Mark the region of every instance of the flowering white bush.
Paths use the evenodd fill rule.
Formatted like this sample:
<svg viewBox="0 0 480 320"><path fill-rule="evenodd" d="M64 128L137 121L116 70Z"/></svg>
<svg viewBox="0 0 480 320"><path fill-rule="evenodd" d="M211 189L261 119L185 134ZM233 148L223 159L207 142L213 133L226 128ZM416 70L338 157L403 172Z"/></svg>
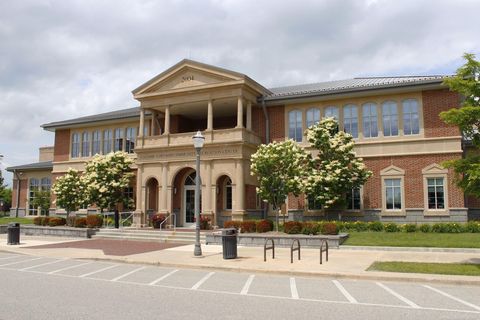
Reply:
<svg viewBox="0 0 480 320"><path fill-rule="evenodd" d="M352 189L362 186L373 173L366 169L362 158L357 158L353 149L354 145L353 137L349 134L339 130L338 124L336 120L332 118L326 118L319 123L307 129L307 139L311 145L318 153L315 158L311 158L308 176L305 182L305 193L312 197L326 209L343 200L345 194Z"/></svg>
<svg viewBox="0 0 480 320"><path fill-rule="evenodd" d="M88 203L88 199L85 188L85 184L78 170L72 169L70 167L65 175L57 178L53 186L52 185L52 190L56 197L55 203L59 207L64 208L67 212L67 217L70 212L78 210L82 206Z"/></svg>

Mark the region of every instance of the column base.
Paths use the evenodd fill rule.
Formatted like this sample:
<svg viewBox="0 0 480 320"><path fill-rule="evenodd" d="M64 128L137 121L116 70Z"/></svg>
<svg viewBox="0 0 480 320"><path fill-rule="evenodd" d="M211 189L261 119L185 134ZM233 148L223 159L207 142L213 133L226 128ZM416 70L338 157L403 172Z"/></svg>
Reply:
<svg viewBox="0 0 480 320"><path fill-rule="evenodd" d="M232 220L237 221L241 221L245 220L247 214L245 210L239 210L232 212Z"/></svg>
<svg viewBox="0 0 480 320"><path fill-rule="evenodd" d="M140 228L145 226L143 213L141 209L138 209L134 211L132 228L133 227Z"/></svg>

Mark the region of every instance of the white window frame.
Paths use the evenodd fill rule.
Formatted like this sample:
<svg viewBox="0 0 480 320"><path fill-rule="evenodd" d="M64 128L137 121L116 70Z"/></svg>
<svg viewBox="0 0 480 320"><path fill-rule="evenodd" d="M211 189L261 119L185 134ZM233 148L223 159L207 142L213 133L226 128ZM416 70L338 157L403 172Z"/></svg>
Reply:
<svg viewBox="0 0 480 320"><path fill-rule="evenodd" d="M388 167L381 170L380 174L381 178L382 206L382 216L406 216L405 200L406 196L405 191L405 170L392 165ZM401 203L401 209L387 209L386 204L386 187L385 180L387 179L400 179Z"/></svg>
<svg viewBox="0 0 480 320"><path fill-rule="evenodd" d="M360 208L358 209L348 209L348 202L347 204L346 211L351 212L358 212L363 210L364 209L363 196L363 187L358 187L360 188L353 188L359 190L360 198ZM353 191L353 189L348 192L352 193Z"/></svg>
<svg viewBox="0 0 480 320"><path fill-rule="evenodd" d="M381 104L382 118L382 124L383 136L386 137L392 137L399 136L399 110L397 102L392 100L387 100L389 101L385 101ZM397 132L396 134L392 134L392 125L395 121L396 123ZM394 105L396 111L394 115L390 111L390 106ZM385 112L385 106L389 105L388 109L389 113L387 115ZM387 126L389 130L388 134L386 134L387 132L386 133ZM396 116L396 120L392 119L394 117L392 116ZM387 124L388 126L385 125Z"/></svg>
<svg viewBox="0 0 480 320"><path fill-rule="evenodd" d="M103 153L102 146L102 131L100 130L94 130L91 135L92 141L92 156L96 155L97 154L101 154ZM96 142L98 142L98 152L96 152L95 147ZM98 140L95 140L95 135L97 135Z"/></svg>
<svg viewBox="0 0 480 320"><path fill-rule="evenodd" d="M227 176L224 180L223 185L223 207L224 211L232 211L233 209L233 184L231 178ZM227 189L229 188L231 192L231 208L227 208ZM230 184L227 183L230 181Z"/></svg>
<svg viewBox="0 0 480 320"><path fill-rule="evenodd" d="M418 100L414 98L410 98L408 99L404 99L402 102L402 108L401 112L402 120L402 131L404 136L419 135L421 132L421 111L420 104ZM405 130L406 121L405 117L408 113L410 115L409 120L411 128L411 129L413 128L412 124L413 122L412 117L411 115L416 113L413 112L405 112L405 106L408 102L409 103L414 101L416 104L417 110L416 112L417 116L417 120L418 132L414 133L412 129L411 133L406 133Z"/></svg>
<svg viewBox="0 0 480 320"><path fill-rule="evenodd" d="M287 130L287 138L295 141L301 143L303 140L303 113L301 110L297 109L292 109L294 110L290 110L287 114L287 121L288 125ZM290 120L291 115L295 115L294 128L293 126L294 133L292 138L290 134L291 128L291 124L292 124ZM300 129L300 137L297 137L298 129L299 127ZM298 115L300 115L300 122L298 119Z"/></svg>
<svg viewBox="0 0 480 320"><path fill-rule="evenodd" d="M90 137L90 133L87 131L83 131L81 135L81 149L80 153L81 157L90 157L91 152L90 149L91 151L90 145L91 147ZM86 140L85 138L86 136Z"/></svg>
<svg viewBox="0 0 480 320"><path fill-rule="evenodd" d="M325 112L324 113L326 118L331 117L329 118L334 118L339 124L340 126L340 111L339 107L335 106L329 106L325 108Z"/></svg>
<svg viewBox="0 0 480 320"><path fill-rule="evenodd" d="M379 112L377 103L373 102L369 102L362 104L362 119L363 137L366 138L378 138L380 130L378 122L379 120ZM372 129L372 124L375 124L376 128L376 135L372 135L373 130ZM368 122L369 123L369 127L370 129L367 136L366 128L365 124ZM375 109L375 115L373 116L371 111ZM366 110L367 108L369 112L367 114ZM373 118L375 118L375 121L373 121Z"/></svg>
<svg viewBox="0 0 480 320"><path fill-rule="evenodd" d="M448 169L444 168L440 165L436 163L434 163L422 169L423 180L424 198L424 215L431 215L435 216L440 215L449 215L449 209L448 177ZM444 209L429 209L428 204L428 178L443 178L444 200Z"/></svg>
<svg viewBox="0 0 480 320"><path fill-rule="evenodd" d="M357 105L353 104L348 104L343 107L343 127L344 131L352 135L354 139L355 138L358 138L360 129L359 122L359 109ZM356 135L352 134L351 130L353 121L351 120L356 119L357 128L356 129ZM353 113L354 109L356 113L356 115L354 118ZM349 129L349 131L346 130L347 126ZM347 115L347 111L348 109L348 113Z"/></svg>
<svg viewBox="0 0 480 320"><path fill-rule="evenodd" d="M309 128L309 127L319 123L321 119L321 111L319 108L313 107L314 108L309 108L306 112L306 127Z"/></svg>
<svg viewBox="0 0 480 320"><path fill-rule="evenodd" d="M80 133L76 132L73 132L71 138L71 149L70 156L72 159L75 158L79 158L81 154L80 152L81 144L81 138Z"/></svg>

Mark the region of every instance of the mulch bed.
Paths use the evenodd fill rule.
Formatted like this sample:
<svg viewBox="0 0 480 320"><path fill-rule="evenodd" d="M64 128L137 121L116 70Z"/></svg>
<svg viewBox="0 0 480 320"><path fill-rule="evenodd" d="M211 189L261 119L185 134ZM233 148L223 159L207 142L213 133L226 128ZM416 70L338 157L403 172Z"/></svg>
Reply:
<svg viewBox="0 0 480 320"><path fill-rule="evenodd" d="M124 256L148 252L161 250L174 247L182 246L186 244L167 243L123 240L95 239L90 240L86 240L53 244L27 247L31 249L42 249L59 248L57 249L72 248L89 249L102 250L105 255Z"/></svg>

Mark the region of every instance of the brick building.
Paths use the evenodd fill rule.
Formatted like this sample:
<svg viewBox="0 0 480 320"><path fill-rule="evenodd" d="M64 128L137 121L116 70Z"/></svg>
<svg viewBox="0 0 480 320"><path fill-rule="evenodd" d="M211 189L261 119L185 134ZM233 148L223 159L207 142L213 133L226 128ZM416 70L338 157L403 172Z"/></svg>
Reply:
<svg viewBox="0 0 480 320"><path fill-rule="evenodd" d="M42 149L40 163L8 168L14 173L12 212L18 211L22 216L39 214L30 204L35 190L40 188L49 189L53 180L71 167L83 170L84 163L94 155L120 150L127 151L135 161L135 177L125 194L135 200L135 224L144 225L150 212L176 215L178 226L193 225L193 201L195 190L195 160L191 136L199 129L205 137L201 168L201 211L221 227L226 220L259 217L267 214L255 192L256 179L249 174L250 157L261 143L291 139L306 147L305 129L325 117L335 117L341 129L352 134L356 143L355 150L374 174L363 187L346 195L347 207L325 210L308 199L308 195L289 198L284 210L289 219L316 220L320 219L369 220L412 222L465 221L479 211L480 203L475 199L466 199L462 191L454 185L452 172L440 166L444 160L462 158L464 153L461 134L456 127L448 126L439 119L439 112L460 106L460 97L443 86L441 76L403 77L370 77L268 89L243 74L189 60L183 60L133 91L133 97L140 103L138 107L45 124L44 129L55 133L54 147ZM96 208L83 208L81 212L95 212ZM62 213L62 209L52 206L51 212Z"/></svg>

